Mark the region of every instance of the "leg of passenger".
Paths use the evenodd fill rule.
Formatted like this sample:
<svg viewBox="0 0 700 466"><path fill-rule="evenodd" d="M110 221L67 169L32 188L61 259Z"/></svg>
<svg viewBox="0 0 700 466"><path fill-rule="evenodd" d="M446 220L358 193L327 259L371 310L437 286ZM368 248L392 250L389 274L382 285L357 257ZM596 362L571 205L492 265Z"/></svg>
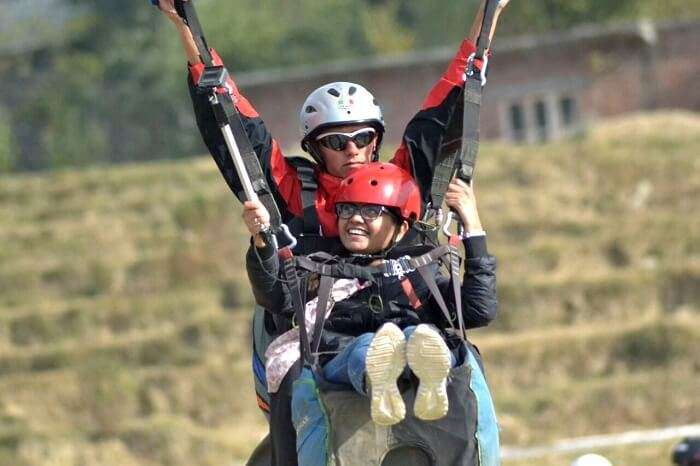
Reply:
<svg viewBox="0 0 700 466"><path fill-rule="evenodd" d="M291 407L293 382L297 379L300 373L300 364L296 363L290 370L283 380L278 391L270 396L270 436L272 455L272 459L271 466L297 466L296 437L296 433L292 422Z"/></svg>
<svg viewBox="0 0 700 466"><path fill-rule="evenodd" d="M403 331L407 342L408 341L409 341L412 335L416 329L416 326L407 326ZM456 367L458 362L457 357L451 350L450 353L451 367Z"/></svg>
<svg viewBox="0 0 700 466"><path fill-rule="evenodd" d="M449 409L449 405L446 387L448 374L455 360L441 335L434 327L421 323L412 333L406 347L406 353L408 365L420 381L414 404L414 412L417 418L424 420L434 420L444 417Z"/></svg>
<svg viewBox="0 0 700 466"><path fill-rule="evenodd" d="M371 416L375 423L382 425L393 425L405 418L405 406L397 385L397 379L405 369L406 363L406 342L405 337L401 330L393 323L385 323L376 333L367 351L365 360L366 370L371 397Z"/></svg>
<svg viewBox="0 0 700 466"><path fill-rule="evenodd" d="M330 382L338 384L345 384L351 386L360 394L366 394L366 390L364 386L365 362L366 353L374 336L374 333L366 333L357 337L338 354L324 366L324 377Z"/></svg>

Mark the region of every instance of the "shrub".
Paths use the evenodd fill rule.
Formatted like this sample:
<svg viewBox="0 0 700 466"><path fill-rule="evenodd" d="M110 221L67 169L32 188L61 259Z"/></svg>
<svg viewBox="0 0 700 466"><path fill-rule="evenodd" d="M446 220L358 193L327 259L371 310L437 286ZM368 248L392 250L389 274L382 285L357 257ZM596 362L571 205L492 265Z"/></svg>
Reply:
<svg viewBox="0 0 700 466"><path fill-rule="evenodd" d="M107 437L115 435L119 430L124 421L138 412L138 384L134 375L124 366L115 360L106 358L96 358L88 362L80 371L82 402L87 409L100 435Z"/></svg>

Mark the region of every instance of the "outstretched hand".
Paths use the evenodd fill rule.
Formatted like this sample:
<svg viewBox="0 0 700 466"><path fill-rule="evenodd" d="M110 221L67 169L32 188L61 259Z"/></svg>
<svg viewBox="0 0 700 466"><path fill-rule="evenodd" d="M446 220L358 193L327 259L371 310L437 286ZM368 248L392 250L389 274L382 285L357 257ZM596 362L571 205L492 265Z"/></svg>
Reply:
<svg viewBox="0 0 700 466"><path fill-rule="evenodd" d="M477 208L476 201L472 185L458 178L454 178L449 185L445 195L445 201L447 205L458 214L466 232L473 232L482 231L483 229L479 216Z"/></svg>
<svg viewBox="0 0 700 466"><path fill-rule="evenodd" d="M505 8L508 4L511 1L509 0L499 0L498 2L497 9L501 10Z"/></svg>
<svg viewBox="0 0 700 466"><path fill-rule="evenodd" d="M175 4L175 0L158 0L158 9L162 11L170 20L176 23L181 23L182 21L176 10ZM186 1L188 0L181 0Z"/></svg>

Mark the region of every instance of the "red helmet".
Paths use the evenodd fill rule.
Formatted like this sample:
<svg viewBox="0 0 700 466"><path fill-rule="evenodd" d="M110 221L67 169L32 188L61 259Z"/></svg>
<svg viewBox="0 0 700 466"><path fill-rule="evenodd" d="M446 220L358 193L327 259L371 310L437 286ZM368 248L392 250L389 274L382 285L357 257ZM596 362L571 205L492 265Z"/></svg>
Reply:
<svg viewBox="0 0 700 466"><path fill-rule="evenodd" d="M372 162L351 171L341 183L334 199L334 203L348 202L353 203L375 204L395 208L404 220L415 220L420 217L422 201L419 188L410 174L394 164L379 162Z"/></svg>

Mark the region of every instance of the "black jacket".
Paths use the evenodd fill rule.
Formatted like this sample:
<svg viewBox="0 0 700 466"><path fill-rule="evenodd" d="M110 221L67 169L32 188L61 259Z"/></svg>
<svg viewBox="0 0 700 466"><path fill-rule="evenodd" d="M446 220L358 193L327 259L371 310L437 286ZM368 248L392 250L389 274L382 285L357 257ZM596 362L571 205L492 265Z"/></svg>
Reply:
<svg viewBox="0 0 700 466"><path fill-rule="evenodd" d="M384 323L390 321L396 323L400 328L421 323L431 323L443 331L451 326L420 275L416 271L406 274L421 304L417 309L412 306L397 277L378 277L378 283L363 289L335 305L323 328L329 331L352 336L375 331ZM496 278L496 259L487 252L485 236L465 239L466 256L464 277L460 290L464 323L467 329L486 326L495 318L497 311ZM276 278L280 273L280 260L271 248L256 249L251 245L246 258L248 275L257 303L273 314L291 316L294 312L290 295L285 284ZM450 280L434 264L433 269L439 289L450 310L451 317L456 324L455 299ZM383 305L382 312L373 312L369 309L368 302L371 295L380 295ZM406 249L395 249L390 257L394 258L412 254Z"/></svg>

